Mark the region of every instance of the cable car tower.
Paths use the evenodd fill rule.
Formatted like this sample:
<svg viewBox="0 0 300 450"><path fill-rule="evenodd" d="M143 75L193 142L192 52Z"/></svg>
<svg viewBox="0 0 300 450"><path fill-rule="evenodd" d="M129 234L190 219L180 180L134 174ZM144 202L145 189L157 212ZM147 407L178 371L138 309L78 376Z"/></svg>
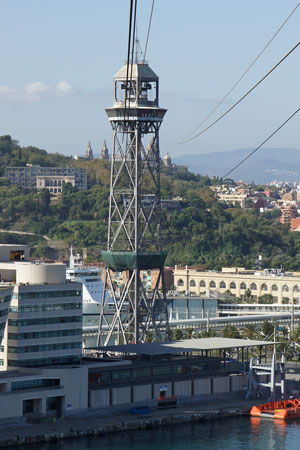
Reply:
<svg viewBox="0 0 300 450"><path fill-rule="evenodd" d="M113 131L107 250L102 252L105 268L104 290L101 305L98 338L98 345L123 344L145 342L151 333L155 340L162 340L168 336L168 324L167 307L164 280L164 262L167 254L162 251L161 229L160 165L159 131L166 109L159 108L159 78L144 60L138 61L137 50L132 61L124 65L114 78L114 102L112 107L106 109ZM152 293L144 288L141 271L149 271L158 268L158 277ZM115 281L117 272L126 272L124 284L117 287ZM109 307L113 312L109 317L106 313Z"/></svg>

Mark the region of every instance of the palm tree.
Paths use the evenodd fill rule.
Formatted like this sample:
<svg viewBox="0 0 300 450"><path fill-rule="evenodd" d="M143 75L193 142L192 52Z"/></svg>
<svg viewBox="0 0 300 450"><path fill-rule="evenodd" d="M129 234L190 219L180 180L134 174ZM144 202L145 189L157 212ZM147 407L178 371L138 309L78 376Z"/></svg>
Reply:
<svg viewBox="0 0 300 450"><path fill-rule="evenodd" d="M184 338L187 339L192 339L194 330L192 329L194 328L188 328L185 333Z"/></svg>
<svg viewBox="0 0 300 450"><path fill-rule="evenodd" d="M245 339L253 340L258 338L258 331L255 325L253 324L249 324L242 329L242 337Z"/></svg>
<svg viewBox="0 0 300 450"><path fill-rule="evenodd" d="M201 338L205 338L214 337L216 336L216 332L213 330L205 331L207 330L205 330L203 331L199 334L200 339Z"/></svg>
<svg viewBox="0 0 300 450"><path fill-rule="evenodd" d="M174 333L174 339L177 340L182 340L183 338L183 333L181 329L176 329Z"/></svg>
<svg viewBox="0 0 300 450"><path fill-rule="evenodd" d="M225 329L223 331L223 336L227 338L241 338L239 331L235 326L231 325L227 325Z"/></svg>

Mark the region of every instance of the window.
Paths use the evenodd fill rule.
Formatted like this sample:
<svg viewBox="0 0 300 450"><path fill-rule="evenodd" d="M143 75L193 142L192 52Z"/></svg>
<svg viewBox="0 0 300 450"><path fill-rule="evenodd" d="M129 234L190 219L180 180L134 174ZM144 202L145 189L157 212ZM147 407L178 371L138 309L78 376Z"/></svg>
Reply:
<svg viewBox="0 0 300 450"><path fill-rule="evenodd" d="M240 289L244 289L242 290L246 289L246 285L243 281L240 285Z"/></svg>
<svg viewBox="0 0 300 450"><path fill-rule="evenodd" d="M261 290L263 291L267 291L267 286L264 282L261 286Z"/></svg>
<svg viewBox="0 0 300 450"><path fill-rule="evenodd" d="M236 289L236 283L235 282L231 282L230 285L230 289Z"/></svg>
<svg viewBox="0 0 300 450"><path fill-rule="evenodd" d="M210 288L215 288L216 286L215 280L214 282L213 279L210 283Z"/></svg>
<svg viewBox="0 0 300 450"><path fill-rule="evenodd" d="M11 326L15 326L20 327L25 326L46 325L58 324L63 323L77 323L82 322L82 316L66 316L68 317L48 318L26 319L8 319L8 325Z"/></svg>
<svg viewBox="0 0 300 450"><path fill-rule="evenodd" d="M141 378L150 377L151 375L151 369L149 368L141 368L139 369L134 369L133 372L133 378Z"/></svg>
<svg viewBox="0 0 300 450"><path fill-rule="evenodd" d="M278 286L275 284L273 284L271 290L274 291L278 291Z"/></svg>
<svg viewBox="0 0 300 450"><path fill-rule="evenodd" d="M221 281L220 284L220 288L222 289L226 288L226 285L224 281Z"/></svg>
<svg viewBox="0 0 300 450"><path fill-rule="evenodd" d="M196 285L196 284L195 280L191 280L190 282L190 286L193 287L197 286Z"/></svg>
<svg viewBox="0 0 300 450"><path fill-rule="evenodd" d="M32 380L26 380L22 381L14 382L11 383L11 390L14 391L18 390L29 389L47 387L51 387L60 386L60 380L58 379L36 379Z"/></svg>
<svg viewBox="0 0 300 450"><path fill-rule="evenodd" d="M282 289L283 292L289 292L289 287L286 285L284 285Z"/></svg>
<svg viewBox="0 0 300 450"><path fill-rule="evenodd" d="M23 411L22 409L23 414L26 414L33 413L34 409L34 400L32 399L28 399L30 400L23 400Z"/></svg>
<svg viewBox="0 0 300 450"><path fill-rule="evenodd" d="M178 282L177 286L178 284L178 287L184 286L184 283L182 279L179 279Z"/></svg>
<svg viewBox="0 0 300 450"><path fill-rule="evenodd" d="M55 343L51 344L36 345L20 346L8 346L8 353L26 353L52 351L60 350L73 349L80 348L82 347L82 343L81 341L79 342Z"/></svg>
<svg viewBox="0 0 300 450"><path fill-rule="evenodd" d="M255 283L251 283L250 288L252 290L257 290L257 287Z"/></svg>
<svg viewBox="0 0 300 450"><path fill-rule="evenodd" d="M32 305L22 306L16 307L18 306L13 306L10 308L10 312L27 313L37 312L52 311L69 310L78 309L82 309L82 304L81 302L79 303L69 303L61 304L39 305Z"/></svg>
<svg viewBox="0 0 300 450"><path fill-rule="evenodd" d="M206 287L206 284L204 280L201 280L200 283L200 287Z"/></svg>
<svg viewBox="0 0 300 450"><path fill-rule="evenodd" d="M128 370L124 371L120 371L112 372L112 380L115 381L122 380L126 380L130 379L130 371Z"/></svg>
<svg viewBox="0 0 300 450"><path fill-rule="evenodd" d="M295 285L293 289L293 292L299 292L299 286Z"/></svg>
<svg viewBox="0 0 300 450"><path fill-rule="evenodd" d="M157 367L154 367L153 370L153 376L168 375L171 373L171 369L170 366L161 366Z"/></svg>

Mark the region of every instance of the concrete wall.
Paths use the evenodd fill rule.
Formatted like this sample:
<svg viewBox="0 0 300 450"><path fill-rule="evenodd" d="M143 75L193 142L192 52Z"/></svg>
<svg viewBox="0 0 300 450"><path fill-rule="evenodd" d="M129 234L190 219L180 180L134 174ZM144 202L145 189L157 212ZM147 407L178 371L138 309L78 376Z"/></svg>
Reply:
<svg viewBox="0 0 300 450"><path fill-rule="evenodd" d="M114 388L113 387L111 391L112 397L112 405L119 405L129 403L131 402L131 387L129 386L125 386L127 387Z"/></svg>
<svg viewBox="0 0 300 450"><path fill-rule="evenodd" d="M9 262L10 260L11 253L15 250L20 250L24 252L24 260L28 260L29 254L29 249L27 245L15 244L0 244L0 261L3 262Z"/></svg>
<svg viewBox="0 0 300 450"><path fill-rule="evenodd" d="M192 381L190 380L184 380L186 381L182 381L174 382L174 390L173 395L180 396L180 395L185 396L189 395L188 396L192 395Z"/></svg>
<svg viewBox="0 0 300 450"><path fill-rule="evenodd" d="M211 379L209 378L202 378L204 379L193 380L193 395L206 395L211 394Z"/></svg>
<svg viewBox="0 0 300 450"><path fill-rule="evenodd" d="M212 393L214 394L221 393L225 393L230 392L230 377L228 376L224 376L226 377L221 377L213 378L213 388Z"/></svg>
<svg viewBox="0 0 300 450"><path fill-rule="evenodd" d="M16 278L16 282L19 283L39 284L44 283L64 283L66 279L66 264L50 264L40 263L36 264L30 263L15 263L17 271Z"/></svg>
<svg viewBox="0 0 300 450"><path fill-rule="evenodd" d="M133 402L137 402L146 400L150 400L152 397L152 388L151 384L147 384L149 385L145 385L133 386L132 389Z"/></svg>
<svg viewBox="0 0 300 450"><path fill-rule="evenodd" d="M90 391L90 402L89 404L90 408L99 408L107 406L110 406L110 389L102 389L104 390L100 390Z"/></svg>
<svg viewBox="0 0 300 450"><path fill-rule="evenodd" d="M231 391L233 392L240 391L245 389L245 387L248 388L248 375L244 374L246 375L241 375L231 376L230 379Z"/></svg>

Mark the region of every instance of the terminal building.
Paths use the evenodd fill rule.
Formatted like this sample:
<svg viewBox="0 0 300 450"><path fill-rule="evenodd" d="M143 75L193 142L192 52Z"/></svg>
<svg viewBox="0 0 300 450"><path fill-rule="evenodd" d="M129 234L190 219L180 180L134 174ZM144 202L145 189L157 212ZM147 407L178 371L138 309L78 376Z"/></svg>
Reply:
<svg viewBox="0 0 300 450"><path fill-rule="evenodd" d="M245 397L248 382L249 350L261 360L267 353L271 342L220 338L194 339L176 342L135 344L89 348L82 355L82 304L81 283L66 281L66 268L64 264L47 264L40 262L33 263L28 261L28 247L20 245L0 245L0 322L2 337L0 352L0 416L2 423L13 418L14 422L40 419L46 417L55 417L127 410L133 406L148 405L152 408L195 402L224 396ZM184 314L195 314L194 306L186 302ZM204 304L202 313L206 313Z"/></svg>
<svg viewBox="0 0 300 450"><path fill-rule="evenodd" d="M248 351L256 347L258 356L264 354L270 342L235 339L208 338L165 343L133 344L90 349L80 364L60 365L47 367L21 368L0 373L0 420L14 418L14 422L38 419L42 417L91 414L96 412L104 414L120 411L126 411L133 406L149 405L153 409L180 404L184 404L216 398L230 397L235 398L245 397L248 384Z"/></svg>
<svg viewBox="0 0 300 450"><path fill-rule="evenodd" d="M253 301L257 301L259 297L265 294L272 294L274 303L285 304L289 303L300 304L300 273L285 273L280 270L275 270L267 269L263 271L249 271L242 268L222 268L222 272L212 271L203 271L195 267L181 266L175 266L174 273L174 283L178 292L188 292L192 295L199 295L203 294L210 295L214 293L229 293L237 298L245 298L248 293Z"/></svg>

